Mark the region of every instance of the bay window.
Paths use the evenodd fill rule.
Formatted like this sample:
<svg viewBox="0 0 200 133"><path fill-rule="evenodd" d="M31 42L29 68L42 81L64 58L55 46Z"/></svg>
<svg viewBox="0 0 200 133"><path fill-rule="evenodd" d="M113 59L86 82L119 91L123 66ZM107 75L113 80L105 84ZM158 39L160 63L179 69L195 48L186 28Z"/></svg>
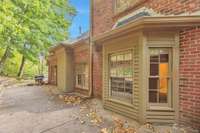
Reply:
<svg viewBox="0 0 200 133"><path fill-rule="evenodd" d="M127 51L119 52L112 54L109 55L109 70L110 76L109 74L110 84L110 96L115 99L125 101L131 103L133 86L133 66L132 51L130 50Z"/></svg>

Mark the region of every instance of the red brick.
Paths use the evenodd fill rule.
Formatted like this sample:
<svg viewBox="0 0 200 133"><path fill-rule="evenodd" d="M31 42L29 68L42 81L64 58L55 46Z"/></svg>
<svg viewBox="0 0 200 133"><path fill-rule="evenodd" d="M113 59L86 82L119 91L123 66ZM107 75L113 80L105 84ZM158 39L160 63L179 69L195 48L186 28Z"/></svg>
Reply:
<svg viewBox="0 0 200 133"><path fill-rule="evenodd" d="M180 73L179 78L180 76L180 84L179 88L180 92L180 122L186 124L192 125L193 127L200 128L200 119L199 108L197 108L198 103L200 103L200 95L195 94L199 94L200 86L200 27L194 27L192 28L188 28L180 30L180 65L179 69ZM146 7L152 9L156 12L165 15L179 15L183 13L191 13L200 10L200 0L147 0L137 6L131 8L119 14L114 15L114 9L113 0L93 0L94 3L92 21L93 19L92 28L92 35L95 36L99 35L112 29L113 26L118 19L141 7ZM93 76L94 82L93 80L94 96L101 96L102 90L102 51L94 48L93 66L94 71L93 72Z"/></svg>
<svg viewBox="0 0 200 133"><path fill-rule="evenodd" d="M199 93L200 87L199 81L200 81L199 77L200 77L200 50L196 47L200 46L200 42L199 42L195 40L199 40L200 36L197 32L200 32L200 28L196 27L195 28L187 29L183 30L180 34L180 51L184 51L185 52L180 52L180 79L184 77L186 77L188 81L186 82L180 82L180 122L185 123L189 124L193 126L198 128L200 127L200 123L197 123L193 120L196 119L200 120L200 113L194 113L200 111L196 111L196 104L200 102L200 97ZM182 98L182 97L188 97L183 99Z"/></svg>

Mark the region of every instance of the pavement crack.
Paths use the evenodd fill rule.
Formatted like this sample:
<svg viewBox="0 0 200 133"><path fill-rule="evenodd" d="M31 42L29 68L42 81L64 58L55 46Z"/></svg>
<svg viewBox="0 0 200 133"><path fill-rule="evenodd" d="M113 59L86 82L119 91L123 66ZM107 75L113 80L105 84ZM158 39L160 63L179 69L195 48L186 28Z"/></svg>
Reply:
<svg viewBox="0 0 200 133"><path fill-rule="evenodd" d="M69 122L76 120L77 119L71 119L73 120L69 120L62 123L54 126L50 128L48 128L38 133L44 133L57 128L60 127L61 127Z"/></svg>

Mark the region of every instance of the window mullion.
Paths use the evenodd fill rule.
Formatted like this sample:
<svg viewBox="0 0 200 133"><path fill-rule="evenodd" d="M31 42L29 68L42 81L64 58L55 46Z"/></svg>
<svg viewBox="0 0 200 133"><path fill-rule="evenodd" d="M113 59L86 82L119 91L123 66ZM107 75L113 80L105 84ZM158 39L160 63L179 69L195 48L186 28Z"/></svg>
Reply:
<svg viewBox="0 0 200 133"><path fill-rule="evenodd" d="M109 83L110 85L111 93L111 97L116 98L117 98L117 100L127 100L131 103L130 97L131 99L132 97L132 91L126 91L126 85L129 90L129 80L132 79L133 79L132 76L133 76L131 71L133 71L129 69L131 64L132 64L131 60L129 60L131 54L132 57L132 51L122 51L124 52L120 52L109 55L110 77L111 78L109 78L111 82ZM113 63L111 63L111 62L116 59L116 61L114 67L113 69ZM130 76L128 75L131 75L131 78ZM132 68L132 66L130 67ZM127 82L127 86L126 84ZM132 86L131 87L132 89Z"/></svg>
<svg viewBox="0 0 200 133"><path fill-rule="evenodd" d="M159 97L160 93L160 50L159 50L158 63L158 78L159 76L158 81L158 86L157 99L157 103L161 102L160 101L160 95Z"/></svg>

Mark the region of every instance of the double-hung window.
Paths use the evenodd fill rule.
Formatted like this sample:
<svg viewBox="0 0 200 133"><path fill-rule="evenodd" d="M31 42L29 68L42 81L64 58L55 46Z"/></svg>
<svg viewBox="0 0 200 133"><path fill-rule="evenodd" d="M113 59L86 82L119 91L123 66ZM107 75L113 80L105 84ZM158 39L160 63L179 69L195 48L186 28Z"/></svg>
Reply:
<svg viewBox="0 0 200 133"><path fill-rule="evenodd" d="M87 68L87 64L85 63L79 63L81 64L76 64L76 69L75 67L76 71L75 69L76 75L76 87L83 89L87 89L88 87L88 79L87 81L88 77Z"/></svg>
<svg viewBox="0 0 200 133"><path fill-rule="evenodd" d="M117 52L109 55L109 78L110 90L110 94L111 98L131 103L132 99L133 83L133 64L132 51L130 50L126 50L128 51Z"/></svg>
<svg viewBox="0 0 200 133"><path fill-rule="evenodd" d="M149 103L153 105L164 105L168 106L169 105L171 100L171 95L172 77L172 59L171 48L149 48L149 80L148 91Z"/></svg>

